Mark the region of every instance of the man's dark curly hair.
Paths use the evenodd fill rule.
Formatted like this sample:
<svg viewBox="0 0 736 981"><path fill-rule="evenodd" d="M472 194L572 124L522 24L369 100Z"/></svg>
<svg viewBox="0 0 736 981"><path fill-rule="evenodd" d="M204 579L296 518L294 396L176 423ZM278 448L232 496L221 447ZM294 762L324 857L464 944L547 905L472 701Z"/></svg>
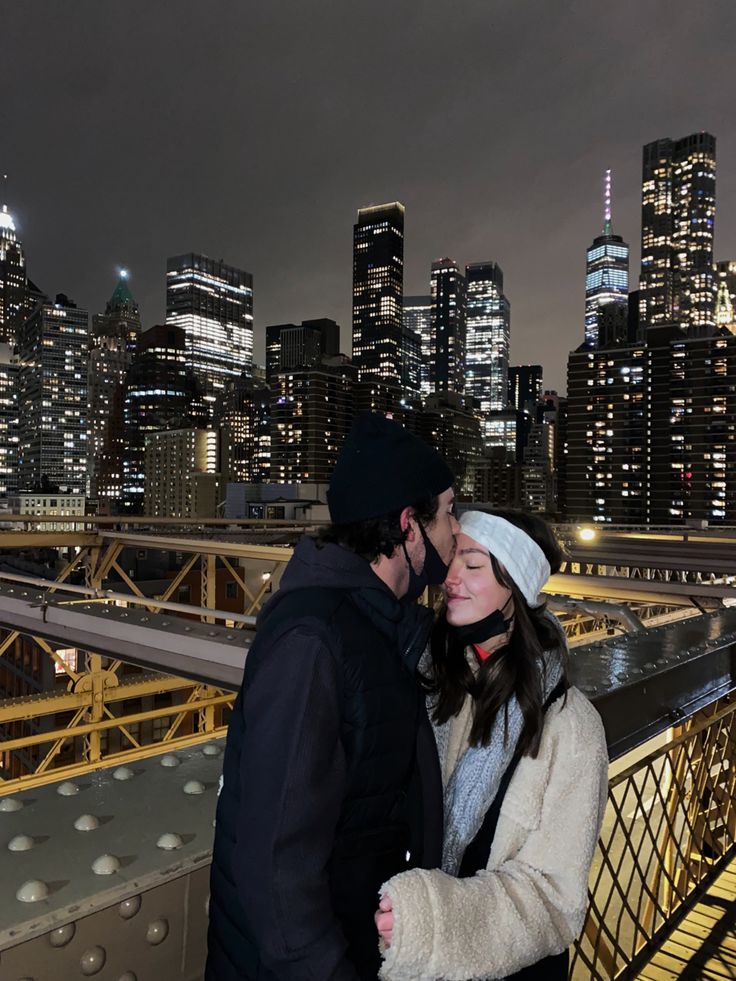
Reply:
<svg viewBox="0 0 736 981"><path fill-rule="evenodd" d="M386 515L347 524L331 524L320 529L316 537L317 546L328 544L338 544L352 551L369 562L373 562L381 555L391 557L395 549L406 540L408 530L402 531L400 521L402 509ZM440 498L436 495L411 505L417 519L425 526L435 520Z"/></svg>

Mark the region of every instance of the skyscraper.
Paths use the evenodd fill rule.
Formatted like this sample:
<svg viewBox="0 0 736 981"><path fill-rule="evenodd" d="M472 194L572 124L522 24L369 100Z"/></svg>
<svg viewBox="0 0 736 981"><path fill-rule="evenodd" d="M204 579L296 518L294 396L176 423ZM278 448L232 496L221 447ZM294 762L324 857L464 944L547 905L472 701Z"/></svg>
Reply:
<svg viewBox="0 0 736 981"><path fill-rule="evenodd" d="M270 480L275 483L328 482L344 440L349 430L355 409L353 385L356 378L356 369L345 356L323 357L319 364L292 369L275 375L271 392L271 455Z"/></svg>
<svg viewBox="0 0 736 981"><path fill-rule="evenodd" d="M598 342L602 307L607 307L611 316L611 306L621 306L625 320L627 315L629 248L621 236L614 235L612 230L611 171L607 169L605 179L603 232L593 241L586 254L585 313L585 344L595 347Z"/></svg>
<svg viewBox="0 0 736 981"><path fill-rule="evenodd" d="M531 365L509 366L508 399L510 408L520 411L529 411L529 405L533 410L542 398L543 390L543 365Z"/></svg>
<svg viewBox="0 0 736 981"><path fill-rule="evenodd" d="M124 427L120 437L122 445L122 462L118 492L120 504L123 510L132 513L140 513L143 507L145 483L145 439L147 434L161 430L199 428L206 428L208 413L196 375L187 365L186 337L183 329L169 325L156 325L140 334L138 348L125 378L123 410ZM107 498L115 495L115 488L111 486L101 491Z"/></svg>
<svg viewBox="0 0 736 981"><path fill-rule="evenodd" d="M303 321L301 325L289 324L270 325L266 327L266 383L271 385L277 373L293 369L319 364L323 357L332 357L339 354L340 340L340 327L336 322L327 318Z"/></svg>
<svg viewBox="0 0 736 981"><path fill-rule="evenodd" d="M503 271L495 261L466 265L467 294L466 307L466 360L465 393L478 400L482 414L503 411L507 408L508 392L508 371L510 344L510 304L503 292Z"/></svg>
<svg viewBox="0 0 736 981"><path fill-rule="evenodd" d="M419 370L420 374L420 394L424 399L431 393L432 389L430 384L429 369L434 343L431 306L431 296L427 295L403 296L403 326L420 337L420 350L421 358Z"/></svg>
<svg viewBox="0 0 736 981"><path fill-rule="evenodd" d="M466 346L465 293L465 279L455 261L449 258L443 258L433 262L431 269L431 310L434 345L430 360L430 383L433 393L454 392L462 394L465 387L465 350Z"/></svg>
<svg viewBox="0 0 736 981"><path fill-rule="evenodd" d="M715 137L702 131L677 140L662 139L646 145L643 150L641 274L640 279L640 319L645 328L667 323L678 323L689 335L714 324L716 291L713 264L713 244L715 209Z"/></svg>
<svg viewBox="0 0 736 981"><path fill-rule="evenodd" d="M65 294L58 294L54 302L47 299L39 303L22 325L18 334L19 386L19 490L33 490L45 481L72 494L84 494L86 490L88 445L87 439L88 402L87 393L88 339L88 312L78 308Z"/></svg>
<svg viewBox="0 0 736 981"><path fill-rule="evenodd" d="M716 262L717 284L716 310L715 317L717 327L724 327L736 335L736 261L729 260Z"/></svg>
<svg viewBox="0 0 736 981"><path fill-rule="evenodd" d="M27 279L25 258L21 243L17 238L15 224L4 203L0 212L0 343L8 343L11 348L15 346L20 327L27 313Z"/></svg>
<svg viewBox="0 0 736 981"><path fill-rule="evenodd" d="M18 394L17 387L18 363L9 344L0 341L0 496L6 496L17 492L18 472Z"/></svg>
<svg viewBox="0 0 736 981"><path fill-rule="evenodd" d="M105 446L109 442L112 428L119 430L122 423L120 411L123 402L116 396L134 355L141 327L138 307L130 291L127 271L121 270L116 288L106 305L105 312L94 317L93 321L88 373L89 427L89 492L93 497L97 497L97 476L99 459Z"/></svg>
<svg viewBox="0 0 736 981"><path fill-rule="evenodd" d="M253 351L253 279L250 273L200 254L191 253L169 258L167 262L166 324L184 329L186 344L186 364L197 376L212 417L217 401L224 391L227 381L251 370Z"/></svg>
<svg viewBox="0 0 736 981"><path fill-rule="evenodd" d="M399 201L387 204L359 209L357 222L354 227L353 250L353 361L360 379L374 376L399 385L401 377L402 345L401 331L402 321L404 234L404 207Z"/></svg>

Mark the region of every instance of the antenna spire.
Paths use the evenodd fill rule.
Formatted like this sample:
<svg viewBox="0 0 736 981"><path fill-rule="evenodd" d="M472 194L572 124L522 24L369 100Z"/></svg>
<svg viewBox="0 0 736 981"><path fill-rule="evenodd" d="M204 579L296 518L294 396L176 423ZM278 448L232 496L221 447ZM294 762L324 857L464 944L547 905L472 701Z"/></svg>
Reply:
<svg viewBox="0 0 736 981"><path fill-rule="evenodd" d="M604 192L604 235L612 235L612 184L611 169L607 169L605 173Z"/></svg>

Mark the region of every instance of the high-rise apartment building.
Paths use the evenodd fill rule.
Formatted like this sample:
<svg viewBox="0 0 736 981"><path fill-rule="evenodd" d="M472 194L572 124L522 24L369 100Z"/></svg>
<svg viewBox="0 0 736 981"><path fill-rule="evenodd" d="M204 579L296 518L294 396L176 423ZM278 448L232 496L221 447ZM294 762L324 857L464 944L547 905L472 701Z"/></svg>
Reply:
<svg viewBox="0 0 736 981"><path fill-rule="evenodd" d="M200 254L190 253L168 258L166 286L166 324L183 329L186 342L186 363L198 380L212 416L228 381L251 371L253 355L253 279L250 273Z"/></svg>
<svg viewBox="0 0 736 981"><path fill-rule="evenodd" d="M221 473L219 435L217 429L189 429L152 432L145 436L145 477L144 514L155 517L212 518L218 517L218 505L224 501L224 488L226 481Z"/></svg>
<svg viewBox="0 0 736 981"><path fill-rule="evenodd" d="M694 335L675 323L648 329L646 346L625 344L592 350L582 347L570 355L568 366L568 402L566 475L566 513L569 518L621 523L677 525L705 521L711 524L732 524L736 519L736 393L732 387L736 371L736 336L711 329L708 334Z"/></svg>
<svg viewBox="0 0 736 981"><path fill-rule="evenodd" d="M509 407L518 411L532 411L541 400L543 393L543 365L521 365L508 367L508 397Z"/></svg>
<svg viewBox="0 0 736 981"><path fill-rule="evenodd" d="M6 497L17 492L18 476L18 400L17 381L19 365L12 348L8 342L0 342L0 496Z"/></svg>
<svg viewBox="0 0 736 981"><path fill-rule="evenodd" d="M25 257L22 246L17 237L15 224L7 206L3 205L0 214L0 343L7 343L13 348L16 344L20 327L28 312L27 293L27 278Z"/></svg>
<svg viewBox="0 0 736 981"><path fill-rule="evenodd" d="M353 362L361 380L369 376L375 376L399 385L402 373L402 319L404 232L404 206L398 202L359 209L357 222L354 227L353 251Z"/></svg>
<svg viewBox="0 0 736 981"><path fill-rule="evenodd" d="M139 309L130 291L127 272L121 271L117 285L103 312L93 317L88 373L89 427L88 491L93 498L97 498L97 476L100 458L107 445L114 439L122 424L122 410L121 388L135 352L141 328Z"/></svg>
<svg viewBox="0 0 736 981"><path fill-rule="evenodd" d="M455 475L458 494L465 499L472 499L475 486L476 470L482 455L482 442L480 424L467 397L458 392L438 392L429 396L422 410L411 415L405 425L439 451Z"/></svg>
<svg viewBox="0 0 736 981"><path fill-rule="evenodd" d="M86 490L88 445L87 436L88 411L87 378L89 331L88 312L77 307L65 294L58 294L54 302L47 299L39 303L20 327L18 338L19 490L32 490L43 484L55 485L70 494L84 494Z"/></svg>
<svg viewBox="0 0 736 981"><path fill-rule="evenodd" d="M432 391L430 380L430 363L434 346L434 336L432 314L431 296L427 295L403 296L403 324L406 329L419 336L420 340L419 393L425 399Z"/></svg>
<svg viewBox="0 0 736 981"><path fill-rule="evenodd" d="M303 482L317 483L328 482L354 415L354 396L353 387L357 374L356 369L345 356L324 357L320 364L286 371L275 376L271 392L271 482L289 484Z"/></svg>
<svg viewBox="0 0 736 981"><path fill-rule="evenodd" d="M140 334L137 351L126 374L123 402L123 430L120 437L121 467L100 490L100 494L114 501L110 509L139 514L143 510L145 486L145 440L147 434L163 430L206 428L209 415L196 375L187 366L187 346L184 329L167 324L154 326Z"/></svg>
<svg viewBox="0 0 736 981"><path fill-rule="evenodd" d="M503 291L503 273L500 266L494 262L468 264L465 271L466 285L466 330L465 393L477 400L482 414L504 411L508 403L508 374L510 343L510 304Z"/></svg>
<svg viewBox="0 0 736 981"><path fill-rule="evenodd" d="M716 308L715 318L717 327L724 327L736 335L736 261L732 260L716 262L717 287Z"/></svg>
<svg viewBox="0 0 736 981"><path fill-rule="evenodd" d="M647 521L651 524L680 524L703 520L711 524L733 524L736 520L736 393L733 382L736 377L736 337L728 333L691 336L672 326L650 332L649 465L646 485L647 497Z"/></svg>
<svg viewBox="0 0 736 981"><path fill-rule="evenodd" d="M701 131L678 140L660 139L643 147L641 276L640 281L640 320L645 329L667 323L677 323L692 334L714 325L716 292L713 262L714 221L715 217L716 141L712 135Z"/></svg>
<svg viewBox="0 0 736 981"><path fill-rule="evenodd" d="M622 318L626 321L628 309L628 293L629 247L620 235L614 235L612 229L611 170L606 172L604 199L604 217L602 234L596 237L587 250L586 257L585 302L585 343L589 346L596 346L599 340L601 313L604 307L611 313L611 309L620 307Z"/></svg>
<svg viewBox="0 0 736 981"><path fill-rule="evenodd" d="M435 339L430 360L430 383L433 393L454 392L462 394L465 387L465 352L466 332L465 309L465 279L455 261L449 258L442 258L432 263L431 278L432 330Z"/></svg>
<svg viewBox="0 0 736 981"><path fill-rule="evenodd" d="M646 492L649 456L648 385L649 373L648 349L642 345L591 349L586 345L571 353L568 362L568 398L565 503L568 517L611 523L645 523L647 519Z"/></svg>
<svg viewBox="0 0 736 981"><path fill-rule="evenodd" d="M271 438L270 431L270 389L266 386L264 376L254 369L253 376L244 376L228 384L223 401L220 422L222 452L229 480L253 484L268 483L270 479Z"/></svg>
<svg viewBox="0 0 736 981"><path fill-rule="evenodd" d="M271 325L266 327L266 384L271 385L276 374L296 368L301 368L320 364L323 357L334 357L340 353L340 327L335 321L326 318L302 321L301 325L289 324Z"/></svg>

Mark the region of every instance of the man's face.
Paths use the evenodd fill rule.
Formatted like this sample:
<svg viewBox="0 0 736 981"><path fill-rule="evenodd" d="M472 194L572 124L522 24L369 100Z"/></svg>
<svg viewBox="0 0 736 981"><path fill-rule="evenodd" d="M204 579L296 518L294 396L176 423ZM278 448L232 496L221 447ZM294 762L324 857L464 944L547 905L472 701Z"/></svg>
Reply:
<svg viewBox="0 0 736 981"><path fill-rule="evenodd" d="M455 535L459 533L460 527L455 515L454 490L450 488L439 495L439 504L435 519L424 527L428 537L445 563L449 565L454 553L455 541Z"/></svg>

